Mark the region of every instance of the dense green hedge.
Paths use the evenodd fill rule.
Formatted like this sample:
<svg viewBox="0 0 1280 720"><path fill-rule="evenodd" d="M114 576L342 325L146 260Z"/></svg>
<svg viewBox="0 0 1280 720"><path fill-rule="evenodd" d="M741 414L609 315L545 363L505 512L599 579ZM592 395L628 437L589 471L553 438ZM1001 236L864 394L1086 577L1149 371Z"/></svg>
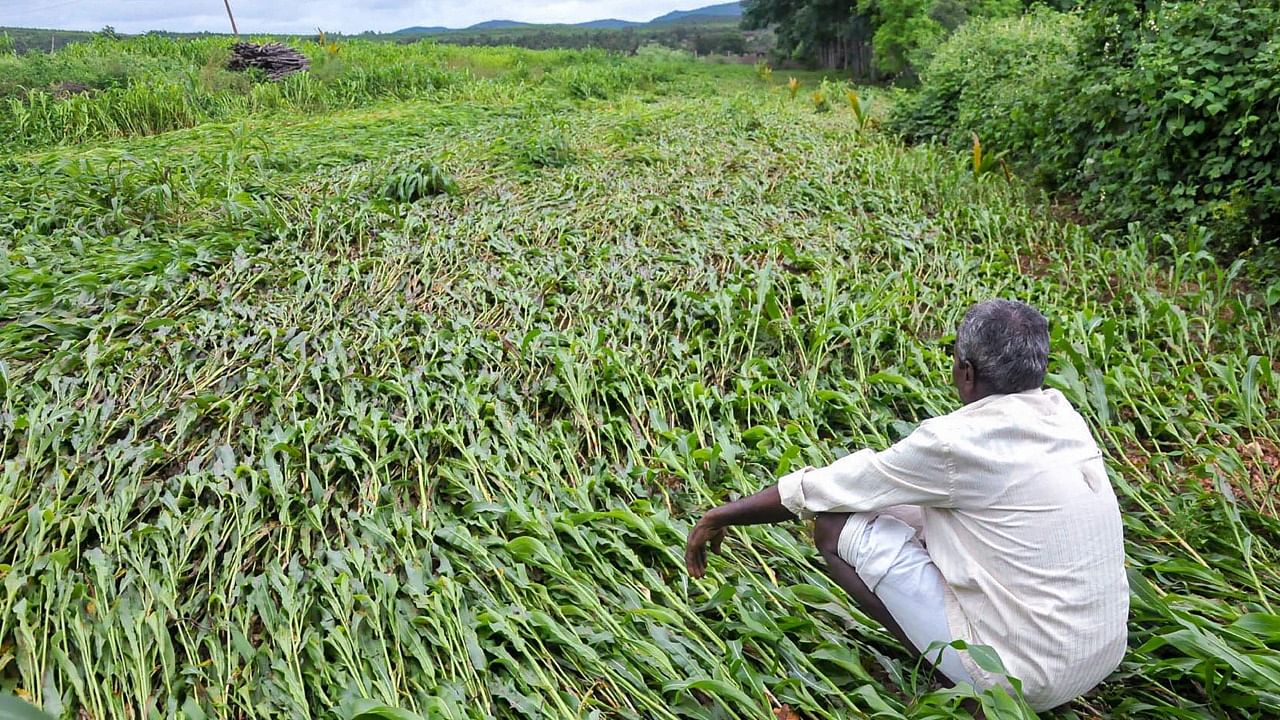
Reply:
<svg viewBox="0 0 1280 720"><path fill-rule="evenodd" d="M1036 155L1038 140L1046 134L1045 115L1056 110L1058 89L1066 83L1074 68L1079 20L1076 16L1047 10L1016 18L972 22L962 26L948 42L941 46L922 77L922 88L896 105L892 122L897 130L912 141L926 141L935 138L958 147L970 145L972 132L993 148L1009 152L1011 161L1027 161Z"/></svg>
<svg viewBox="0 0 1280 720"><path fill-rule="evenodd" d="M1032 169L1047 186L1078 196L1083 209L1102 223L1118 227L1137 220L1161 228L1194 223L1210 227L1223 243L1238 248L1257 241L1278 244L1280 237L1280 4L1232 0L1204 0L1194 3L1157 0L1097 0L1078 18L1045 11L1015 21L971 22L942 47L924 75L921 92L900 105L893 124L909 138L964 143L976 131L988 148L1009 150L1011 163Z"/></svg>

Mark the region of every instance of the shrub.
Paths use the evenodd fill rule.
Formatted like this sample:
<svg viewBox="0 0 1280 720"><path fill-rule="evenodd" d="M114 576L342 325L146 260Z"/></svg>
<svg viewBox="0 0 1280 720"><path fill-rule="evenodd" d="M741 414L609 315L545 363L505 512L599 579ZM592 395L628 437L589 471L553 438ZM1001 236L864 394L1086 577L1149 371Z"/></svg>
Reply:
<svg viewBox="0 0 1280 720"><path fill-rule="evenodd" d="M923 75L922 89L896 105L890 121L892 127L912 141L936 138L956 148L969 147L975 132L990 148L1012 152L1027 161L1032 160L1044 131L1044 118L1073 69L1078 17L1045 10L1018 18L971 22L958 30L952 38L941 47Z"/></svg>
<svg viewBox="0 0 1280 720"><path fill-rule="evenodd" d="M1009 17L1019 14L1024 8L1024 0L863 0L858 6L873 12L876 28L873 38L875 63L883 71L892 74L902 74L909 78L928 64L934 52L953 31L974 19Z"/></svg>
<svg viewBox="0 0 1280 720"><path fill-rule="evenodd" d="M1226 250L1280 238L1280 38L1280 6L1237 0L1205 0L1195 3L1148 0L1098 0L1079 18L1045 10L1019 19L968 23L940 48L924 75L922 89L896 107L891 125L911 140L935 138L956 146L969 146L973 132L992 150L1007 152L1011 164L1032 169L1043 184L1078 196L1082 207L1103 226L1118 227L1137 221L1165 229L1197 223L1213 230Z"/></svg>
<svg viewBox="0 0 1280 720"><path fill-rule="evenodd" d="M1204 0L1196 3L1105 0L1092 4L1083 27L1078 69L1058 100L1064 110L1054 118L1044 164L1063 177L1065 186L1081 195L1082 201L1115 225L1139 218L1165 224L1188 220L1210 226L1232 245L1280 238L1280 46L1280 5L1242 0Z"/></svg>
<svg viewBox="0 0 1280 720"><path fill-rule="evenodd" d="M694 59L693 53L685 50L668 47L657 43L647 43L638 47L635 53L636 57L656 62L686 62Z"/></svg>

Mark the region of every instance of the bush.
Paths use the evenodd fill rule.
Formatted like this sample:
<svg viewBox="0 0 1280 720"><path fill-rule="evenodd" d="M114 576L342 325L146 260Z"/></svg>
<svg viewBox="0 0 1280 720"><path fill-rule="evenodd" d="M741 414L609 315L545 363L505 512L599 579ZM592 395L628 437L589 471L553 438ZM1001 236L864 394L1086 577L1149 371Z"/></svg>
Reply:
<svg viewBox="0 0 1280 720"><path fill-rule="evenodd" d="M875 29L873 40L875 64L884 72L910 78L927 66L935 51L956 29L973 20L1016 16L1024 10L1025 0L863 0L858 6L873 13Z"/></svg>
<svg viewBox="0 0 1280 720"><path fill-rule="evenodd" d="M950 40L941 46L922 77L922 89L896 105L889 124L910 140L919 141L934 138L957 147L968 147L975 132L990 150L1010 152L1010 160L1032 166L1045 131L1044 117L1055 110L1058 92L1073 71L1079 20L1076 16L1045 10L1018 18L972 22L961 27Z"/></svg>
<svg viewBox="0 0 1280 720"><path fill-rule="evenodd" d="M1084 24L1077 71L1059 100L1064 111L1056 116L1045 164L1106 220L1116 224L1139 218L1166 225L1187 220L1210 226L1233 245L1280 238L1280 102L1280 5L1242 0L1205 0L1195 3L1108 0L1092 4Z"/></svg>
<svg viewBox="0 0 1280 720"><path fill-rule="evenodd" d="M1194 223L1209 227L1227 250L1280 238L1280 38L1280 6L1239 0L1203 0L1194 4L1153 0L1098 0L1080 17L1045 11L1014 20L969 23L940 48L923 77L923 88L898 106L891 124L910 140L933 138L966 147L973 131L989 149L1008 152L1013 164L1032 169L1043 184L1079 196L1081 207L1104 226L1119 227L1136 221L1167 229Z"/></svg>
<svg viewBox="0 0 1280 720"><path fill-rule="evenodd" d="M638 47L635 53L636 57L657 62L686 62L694 59L693 53L687 50L677 49L654 43L647 43Z"/></svg>

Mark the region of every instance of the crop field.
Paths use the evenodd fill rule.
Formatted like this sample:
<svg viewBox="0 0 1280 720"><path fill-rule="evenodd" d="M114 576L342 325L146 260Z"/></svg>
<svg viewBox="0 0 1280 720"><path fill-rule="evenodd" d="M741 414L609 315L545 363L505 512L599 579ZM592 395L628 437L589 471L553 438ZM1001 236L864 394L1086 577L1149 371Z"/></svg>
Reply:
<svg viewBox="0 0 1280 720"><path fill-rule="evenodd" d="M1096 235L1000 171L975 175L969 158L935 147L907 147L877 125L893 96L864 89L865 124L836 87L819 113L811 75L793 99L783 77L674 59L421 46L375 51L413 54L422 72L343 86L292 80L247 97L170 108L143 84L65 100L11 99L0 116L0 482L0 687L61 718L963 718L962 695L923 681L902 649L828 580L803 524L736 530L701 581L684 572L684 534L707 506L763 487L790 468L893 442L925 418L957 408L946 343L969 303L994 296L1026 299L1051 318L1051 381L1085 414L1102 445L1124 511L1132 595L1129 654L1112 679L1052 717L1273 718L1280 715L1280 323L1239 265L1214 259L1198 236ZM1031 713L985 695L988 717L1031 717Z"/></svg>

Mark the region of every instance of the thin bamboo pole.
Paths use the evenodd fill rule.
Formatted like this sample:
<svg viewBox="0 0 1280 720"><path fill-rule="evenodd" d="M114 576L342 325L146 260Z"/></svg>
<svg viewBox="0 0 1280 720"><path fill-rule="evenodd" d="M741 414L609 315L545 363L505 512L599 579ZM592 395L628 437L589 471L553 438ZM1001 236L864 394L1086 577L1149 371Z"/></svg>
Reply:
<svg viewBox="0 0 1280 720"><path fill-rule="evenodd" d="M224 0L224 5L231 23L233 33L238 40L239 34L229 1L230 0Z"/></svg>

